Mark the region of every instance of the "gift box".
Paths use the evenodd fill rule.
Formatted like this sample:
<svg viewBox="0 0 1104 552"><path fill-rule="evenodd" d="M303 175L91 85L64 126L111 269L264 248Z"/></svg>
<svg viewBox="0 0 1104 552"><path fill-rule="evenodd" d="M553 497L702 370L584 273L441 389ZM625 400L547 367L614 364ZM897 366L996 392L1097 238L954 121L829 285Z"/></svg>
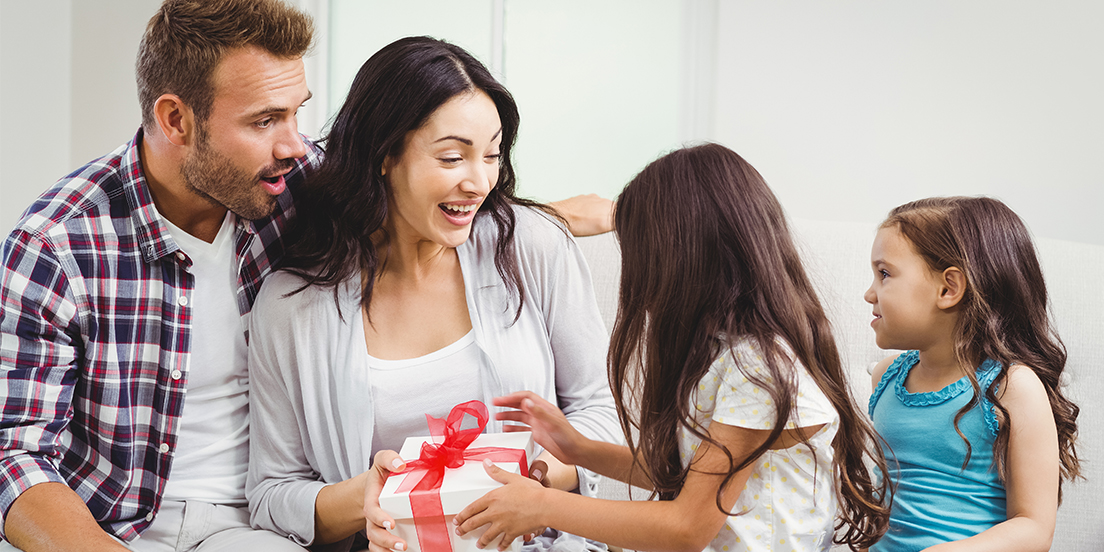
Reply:
<svg viewBox="0 0 1104 552"><path fill-rule="evenodd" d="M526 476L533 452L533 442L530 432L481 434L487 420L487 408L478 400L456 406L445 420L427 416L431 435L407 438L399 453L407 465L405 471L393 473L385 483L379 498L380 507L395 519L396 525L392 532L407 543L407 552L477 552L476 543L486 527L470 532L463 537L457 536L451 519L465 507L488 492L503 485L488 476L481 462L488 457L501 469ZM477 428L459 429L466 414L476 418ZM520 552L520 537L506 549ZM497 540L488 545L487 550L495 550L498 544Z"/></svg>

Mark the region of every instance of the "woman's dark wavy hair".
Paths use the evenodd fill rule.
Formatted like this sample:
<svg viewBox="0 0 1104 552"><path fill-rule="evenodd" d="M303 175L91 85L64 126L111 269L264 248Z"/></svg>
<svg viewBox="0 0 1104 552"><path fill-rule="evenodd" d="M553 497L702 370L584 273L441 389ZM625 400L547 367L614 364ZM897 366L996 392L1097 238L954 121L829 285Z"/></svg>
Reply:
<svg viewBox="0 0 1104 552"><path fill-rule="evenodd" d="M386 158L401 156L407 134L420 128L437 109L455 96L482 91L495 103L502 126L499 179L479 209L478 217L491 216L499 231L494 260L499 274L518 298L518 314L525 298L515 255L511 254L516 219L511 204L527 205L554 214L548 207L515 196L515 172L510 158L519 125L519 112L512 96L479 61L462 48L441 40L423 36L398 39L377 52L362 65L325 141L325 160L296 196L296 217L289 230L288 249L280 267L301 275L307 282L299 291L313 285L332 287L337 298L337 285L356 274L377 275L382 263L376 247L386 247L385 223L389 213L389 186L381 171ZM368 307L375 278L364 277L361 304Z"/></svg>
<svg viewBox="0 0 1104 552"><path fill-rule="evenodd" d="M1075 446L1079 408L1062 394L1060 380L1067 358L1067 352L1051 321L1048 309L1048 294L1031 235L1019 217L1001 201L986 197L937 197L915 201L893 209L881 227L898 229L932 270L940 273L950 267L957 267L966 275L967 284L955 330L955 352L960 361L975 367L988 358L1001 364L996 381L1005 381L1010 365L1023 365L1033 370L1045 387L1057 427L1060 464L1059 499L1061 495L1061 482L1080 477L1080 463ZM1007 451L1010 432L1008 412L998 398L994 384L985 391L985 396L1001 414L1002 421L994 445L994 462L1002 481L1007 476ZM974 390L973 399L957 413L954 427L967 446L966 466L972 452L971 444L958 427L960 419L979 404L980 388L974 372L967 372Z"/></svg>
<svg viewBox="0 0 1104 552"><path fill-rule="evenodd" d="M736 153L720 145L708 144L674 151L649 165L628 184L617 200L614 223L622 248L620 303L608 357L610 381L626 438L639 468L648 476L660 498L671 499L678 494L691 468L681 466L677 432L682 427L723 450L730 456L725 485L741 470L758 459L781 434L794 406L795 375L786 344L840 414L840 428L834 440L834 479L841 509L834 542L857 548L869 547L887 530L889 510L887 482L875 480L863 459L885 471L886 465L873 430L852 397L830 325L796 251L781 206L758 172ZM693 424L692 396L715 360L741 338L749 339L763 351L770 374L765 380L745 371L744 375L766 389L777 407L774 428L765 443L745 457L736 457ZM633 429L639 430L639 442L634 444ZM717 507L723 509L718 491Z"/></svg>

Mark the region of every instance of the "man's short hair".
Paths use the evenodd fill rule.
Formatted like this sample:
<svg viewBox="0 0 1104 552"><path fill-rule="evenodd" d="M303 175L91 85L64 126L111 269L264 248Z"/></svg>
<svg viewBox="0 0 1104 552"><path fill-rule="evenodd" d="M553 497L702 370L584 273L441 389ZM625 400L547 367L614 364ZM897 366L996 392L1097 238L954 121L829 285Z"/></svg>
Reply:
<svg viewBox="0 0 1104 552"><path fill-rule="evenodd" d="M193 110L197 123L202 123L209 117L214 97L213 72L227 50L253 45L285 59L301 57L312 47L313 23L310 17L280 0L165 0L159 10L150 20L140 45L136 65L136 75L143 127L150 132L154 127L153 107L157 98L166 93L175 94Z"/></svg>

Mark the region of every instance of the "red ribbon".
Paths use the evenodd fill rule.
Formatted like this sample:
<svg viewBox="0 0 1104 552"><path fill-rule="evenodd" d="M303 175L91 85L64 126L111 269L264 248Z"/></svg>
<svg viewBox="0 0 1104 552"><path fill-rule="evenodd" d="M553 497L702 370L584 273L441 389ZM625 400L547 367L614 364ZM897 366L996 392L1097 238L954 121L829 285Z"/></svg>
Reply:
<svg viewBox="0 0 1104 552"><path fill-rule="evenodd" d="M409 492L410 502L421 550L425 552L452 552L451 542L440 497L440 492L445 470L458 468L469 460L489 459L493 461L518 462L522 476L528 477L528 464L525 450L496 447L467 448L483 432L488 420L487 407L477 399L454 406L446 420L426 415L433 442L443 437L439 444L428 442L422 444L419 458L406 463L405 469L392 475L408 474L395 492ZM478 427L464 430L460 429L465 413L476 418Z"/></svg>

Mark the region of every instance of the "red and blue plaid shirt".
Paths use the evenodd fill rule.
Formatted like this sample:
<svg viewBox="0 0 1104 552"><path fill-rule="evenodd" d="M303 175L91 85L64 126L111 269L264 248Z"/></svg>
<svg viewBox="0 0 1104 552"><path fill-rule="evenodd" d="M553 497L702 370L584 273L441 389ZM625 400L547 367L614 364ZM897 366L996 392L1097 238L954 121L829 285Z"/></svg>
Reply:
<svg viewBox="0 0 1104 552"><path fill-rule="evenodd" d="M176 245L156 211L139 160L141 130L130 143L60 180L30 207L4 243L0 293L0 511L4 518L15 499L34 484L51 481L68 484L84 501L105 530L129 542L148 526L160 504L175 448L184 399L193 313L188 301L195 285L188 258ZM290 192L283 193L272 216L256 221L239 221L234 238L238 272L237 301L243 328L262 281L284 250L281 234L292 211ZM306 139L308 154L286 178L290 188L298 186L307 170L320 162L321 151Z"/></svg>

